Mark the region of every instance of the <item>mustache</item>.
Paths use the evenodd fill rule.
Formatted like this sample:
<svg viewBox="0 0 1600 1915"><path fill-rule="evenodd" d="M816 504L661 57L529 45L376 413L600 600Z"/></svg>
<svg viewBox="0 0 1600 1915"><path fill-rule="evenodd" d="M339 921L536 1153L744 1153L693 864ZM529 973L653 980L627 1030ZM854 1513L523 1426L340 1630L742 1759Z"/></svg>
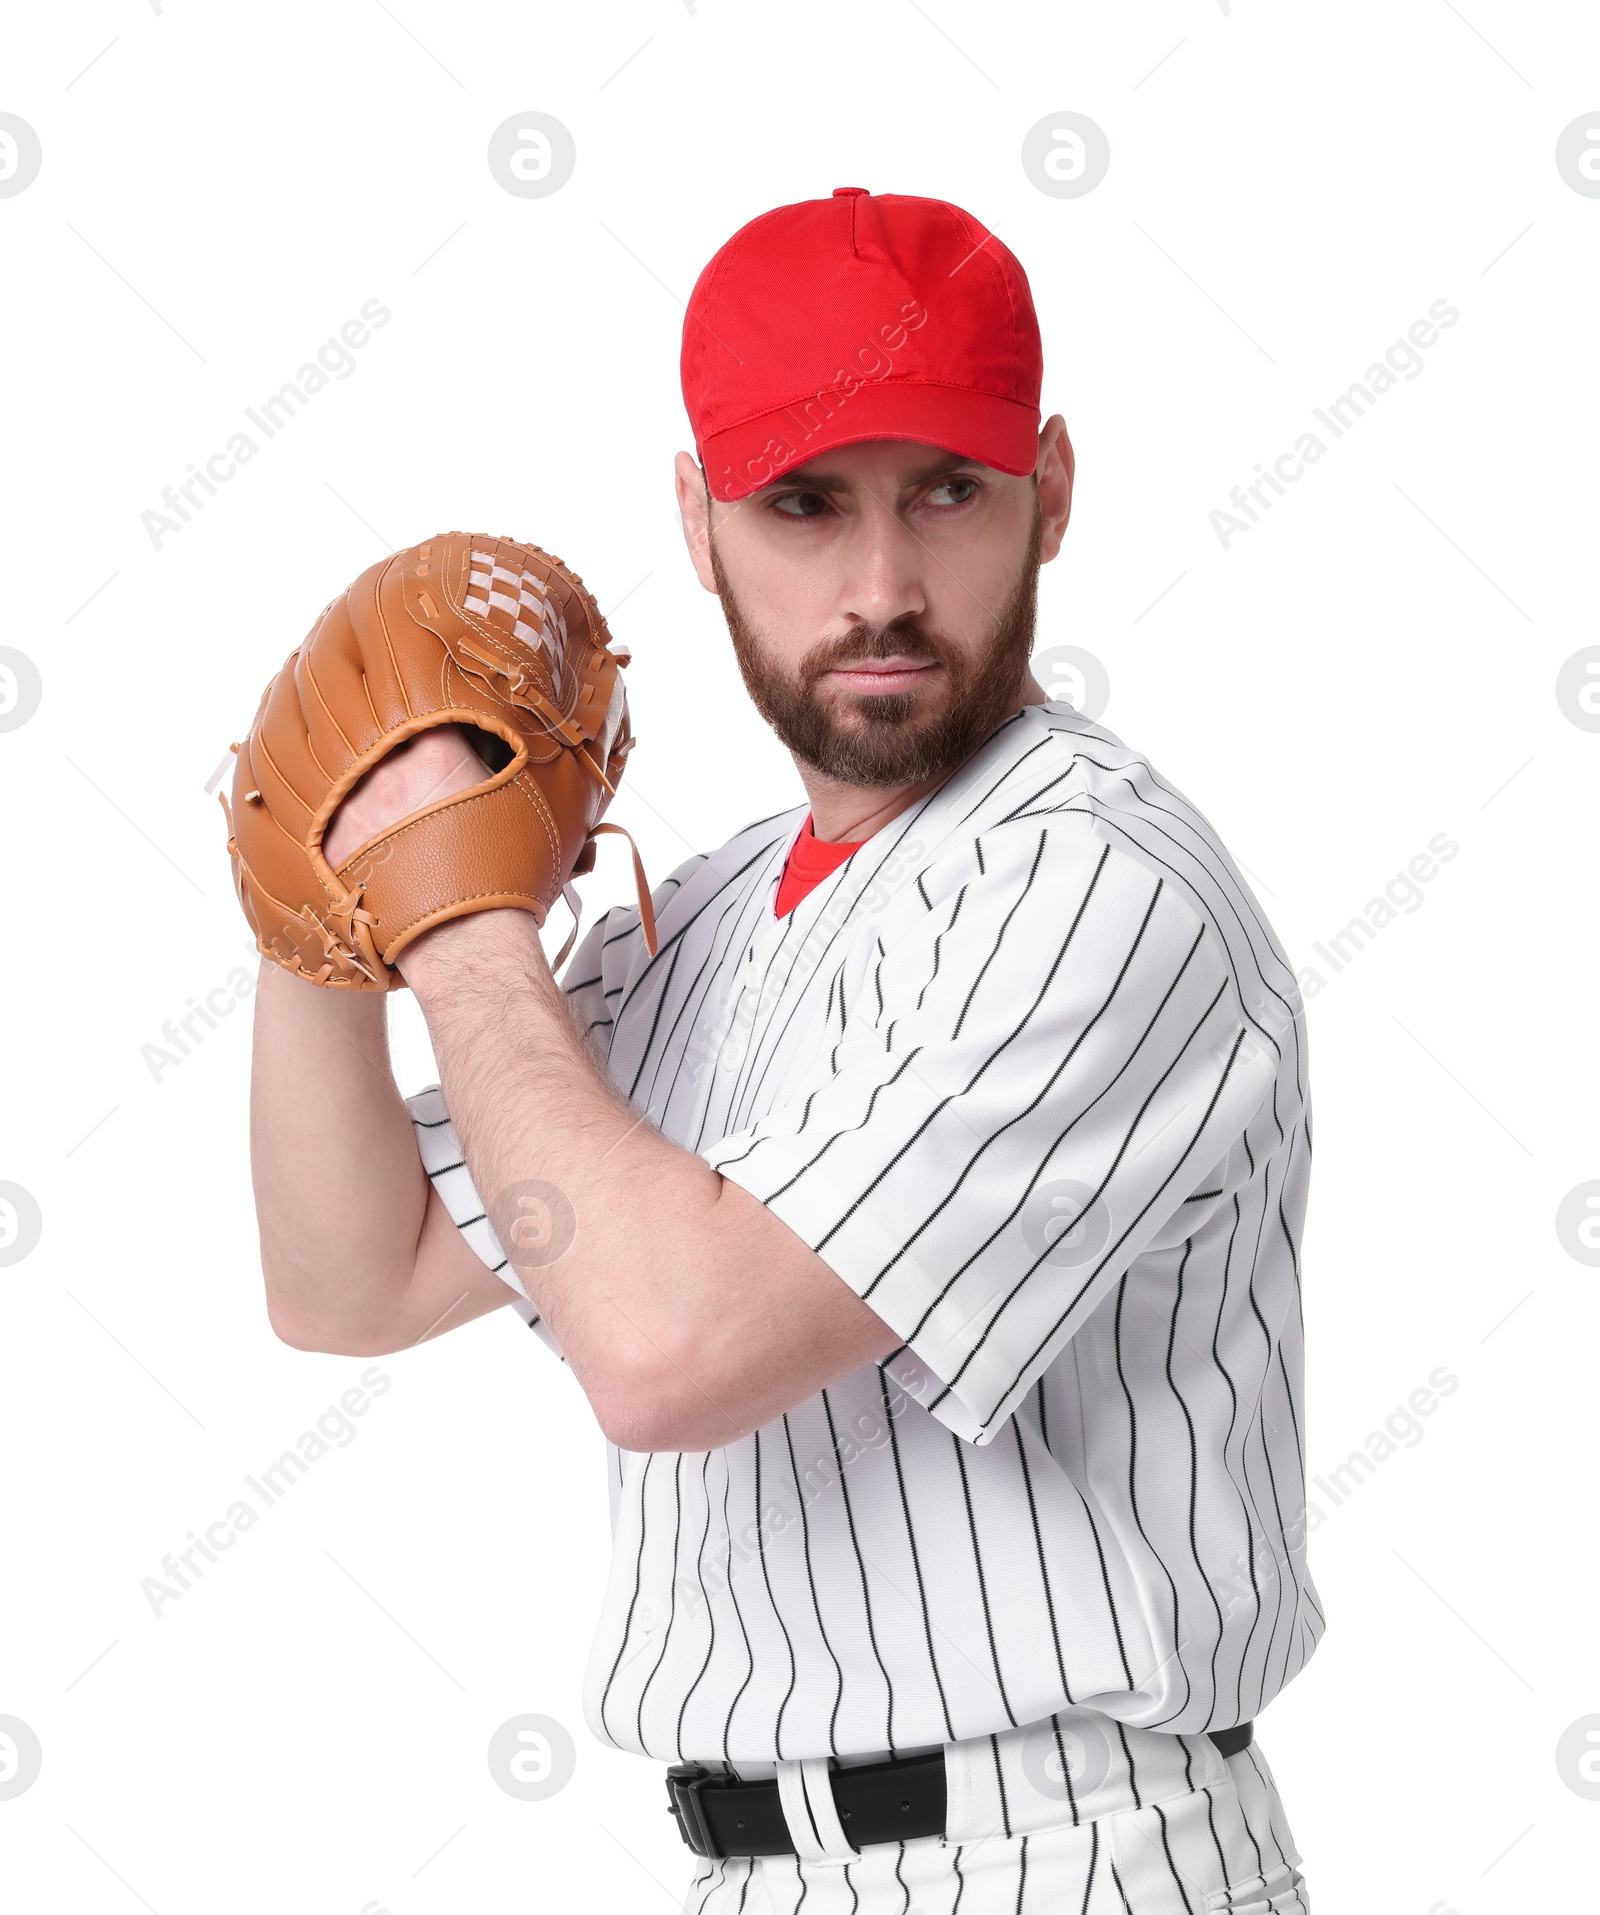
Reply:
<svg viewBox="0 0 1600 1915"><path fill-rule="evenodd" d="M913 618L906 618L876 628L862 628L815 647L806 656L800 671L801 684L809 690L825 673L845 665L895 657L946 663L949 647L939 636L928 632Z"/></svg>

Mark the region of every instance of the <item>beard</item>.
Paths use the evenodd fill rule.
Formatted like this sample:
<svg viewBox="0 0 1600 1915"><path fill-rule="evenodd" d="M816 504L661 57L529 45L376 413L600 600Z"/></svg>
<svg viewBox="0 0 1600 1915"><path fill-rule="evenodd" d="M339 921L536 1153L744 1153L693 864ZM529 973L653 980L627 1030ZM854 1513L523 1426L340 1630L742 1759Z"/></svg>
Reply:
<svg viewBox="0 0 1600 1915"><path fill-rule="evenodd" d="M1042 524L1036 509L1024 563L982 649L974 655L910 617L879 627L863 626L809 650L793 673L779 664L731 590L713 539L710 549L713 572L738 664L751 700L785 746L802 761L830 778L858 787L895 787L943 777L965 762L1022 704L1023 680L1034 637ZM818 693L817 683L831 668L890 656L934 663L943 668L928 688L888 694Z"/></svg>

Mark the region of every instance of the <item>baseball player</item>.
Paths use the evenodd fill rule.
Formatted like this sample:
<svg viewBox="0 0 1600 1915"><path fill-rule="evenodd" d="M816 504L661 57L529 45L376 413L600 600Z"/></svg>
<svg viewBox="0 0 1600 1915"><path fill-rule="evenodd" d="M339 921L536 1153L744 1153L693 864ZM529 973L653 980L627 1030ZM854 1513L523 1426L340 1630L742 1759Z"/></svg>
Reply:
<svg viewBox="0 0 1600 1915"><path fill-rule="evenodd" d="M1038 568L1062 547L1075 471L1063 418L1040 419L1040 338L1024 270L996 237L952 204L849 188L754 219L705 267L686 311L681 374L697 452L677 457L677 491L691 563L721 604L750 699L793 756L807 802L742 829L588 929L558 985L537 931L592 849L632 745L619 653L576 573L536 548L476 534L444 534L376 565L330 608L270 688L240 754L230 816L240 893L268 958L257 1006L252 1142L268 1303L277 1334L302 1349L389 1354L507 1304L572 1368L607 1439L615 1554L585 1687L592 1731L667 1766L668 1800L695 1860L686 1911L880 1915L1307 1910L1298 1854L1251 1723L1313 1652L1324 1618L1306 1567L1299 1247L1311 1155L1305 1025L1291 967L1249 889L1202 814L1132 747L1043 690L1030 671ZM405 1100L388 1070L382 995L404 984L426 1013L442 1084ZM680 742L715 779L715 740Z"/></svg>

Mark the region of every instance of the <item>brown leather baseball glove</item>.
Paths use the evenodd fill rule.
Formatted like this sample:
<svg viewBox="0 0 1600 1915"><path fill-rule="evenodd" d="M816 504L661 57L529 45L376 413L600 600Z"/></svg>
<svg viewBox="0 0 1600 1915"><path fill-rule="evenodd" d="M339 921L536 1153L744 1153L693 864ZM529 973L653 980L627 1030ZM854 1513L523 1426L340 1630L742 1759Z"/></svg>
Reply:
<svg viewBox="0 0 1600 1915"><path fill-rule="evenodd" d="M467 913L498 907L526 908L540 924L563 892L577 917L570 877L593 866L595 834L621 828L600 823L633 743L620 671L627 651L612 649L603 617L576 574L537 547L452 531L372 565L328 608L265 691L247 741L238 746L231 809L224 796L236 889L261 951L310 981L332 988L383 992L403 985L394 959L423 930ZM386 752L431 726L468 726L487 771L483 783L424 806L356 849L336 870L322 854L323 835L341 801ZM641 919L652 955L657 947L649 894L634 850Z"/></svg>

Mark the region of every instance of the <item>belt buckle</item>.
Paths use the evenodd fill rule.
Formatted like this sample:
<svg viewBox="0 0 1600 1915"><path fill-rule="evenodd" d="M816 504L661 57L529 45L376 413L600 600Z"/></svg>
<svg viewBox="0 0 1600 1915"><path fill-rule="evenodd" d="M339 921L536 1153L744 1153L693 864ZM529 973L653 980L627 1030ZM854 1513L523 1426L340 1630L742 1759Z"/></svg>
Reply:
<svg viewBox="0 0 1600 1915"><path fill-rule="evenodd" d="M683 1838L693 1852L703 1857L721 1859L724 1853L717 1845L701 1810L700 1799L702 1788L719 1780L704 1764L692 1763L670 1767L666 1778L671 1814L678 1820Z"/></svg>

